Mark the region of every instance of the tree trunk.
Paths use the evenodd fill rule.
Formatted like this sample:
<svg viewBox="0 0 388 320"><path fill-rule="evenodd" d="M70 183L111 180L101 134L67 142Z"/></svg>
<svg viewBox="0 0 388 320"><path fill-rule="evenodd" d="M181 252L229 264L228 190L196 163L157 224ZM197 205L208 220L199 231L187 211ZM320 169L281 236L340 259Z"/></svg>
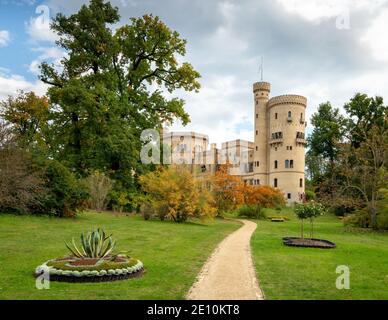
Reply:
<svg viewBox="0 0 388 320"><path fill-rule="evenodd" d="M372 227L375 231L376 230L378 229L377 216L376 203L375 205L374 200L371 204L369 209L370 213Z"/></svg>

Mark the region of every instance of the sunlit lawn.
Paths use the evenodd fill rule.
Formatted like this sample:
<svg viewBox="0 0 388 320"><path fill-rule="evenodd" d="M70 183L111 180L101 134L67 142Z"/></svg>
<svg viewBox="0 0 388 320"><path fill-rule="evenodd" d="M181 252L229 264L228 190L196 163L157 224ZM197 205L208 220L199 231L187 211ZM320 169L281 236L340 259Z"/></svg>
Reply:
<svg viewBox="0 0 388 320"><path fill-rule="evenodd" d="M388 233L345 232L342 222L336 217L332 215L327 215L316 220L314 237L334 241L338 248L331 249L296 248L284 246L281 239L285 236L299 236L300 230L300 225L291 209L286 209L281 212L274 210L267 210L267 215L286 215L290 217L290 221L279 223L267 221L259 221L257 230L251 240L254 259L260 284L265 294L267 299L388 299ZM338 290L335 285L337 276L336 269L340 265L348 266L350 270L350 290ZM306 232L310 228L307 223Z"/></svg>
<svg viewBox="0 0 388 320"><path fill-rule="evenodd" d="M183 299L196 277L203 264L216 246L226 235L239 227L237 223L217 219L213 222L201 222L178 224L172 222L144 221L141 217L115 216L109 213L85 213L74 219L64 219L28 216L0 215L0 299ZM50 289L46 290L36 290L33 272L37 266L51 258L66 255L67 251L64 245L64 240L78 239L80 233L97 227L103 227L107 232L112 233L118 244L118 250L129 250L129 254L143 261L146 269L146 274L142 278L104 283L67 283L51 282Z"/></svg>

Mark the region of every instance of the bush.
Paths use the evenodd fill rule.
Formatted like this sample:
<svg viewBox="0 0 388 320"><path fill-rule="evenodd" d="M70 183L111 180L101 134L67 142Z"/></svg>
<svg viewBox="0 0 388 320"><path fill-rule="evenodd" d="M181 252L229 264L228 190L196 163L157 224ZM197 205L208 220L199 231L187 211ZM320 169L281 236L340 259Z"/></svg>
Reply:
<svg viewBox="0 0 388 320"><path fill-rule="evenodd" d="M371 226L371 220L369 215L366 210L360 209L361 210L356 210L355 212L344 217L343 222L345 226L351 225L356 227L367 228Z"/></svg>
<svg viewBox="0 0 388 320"><path fill-rule="evenodd" d="M306 199L307 201L316 200L316 195L314 191L312 190L307 190L305 191Z"/></svg>
<svg viewBox="0 0 388 320"><path fill-rule="evenodd" d="M45 194L44 182L40 168L35 163L31 155L23 149L19 147L19 142L9 127L5 126L0 121L0 211L17 213L21 214L32 213L36 207L39 207L41 197Z"/></svg>
<svg viewBox="0 0 388 320"><path fill-rule="evenodd" d="M22 150L17 148L9 148L8 147L0 149L0 211L5 212L10 212L22 214L33 213L36 208L39 208L41 197L45 194L44 183L41 170L35 166L29 154Z"/></svg>
<svg viewBox="0 0 388 320"><path fill-rule="evenodd" d="M213 206L214 202L209 191L203 185L196 181L190 171L182 166L164 168L163 166L154 171L141 176L139 180L145 196L141 197L143 216L148 219L153 216L158 216L162 221L166 218L171 219L176 222L183 222L192 217L202 218L207 217L212 217L217 213ZM149 209L152 207L153 211Z"/></svg>
<svg viewBox="0 0 388 320"><path fill-rule="evenodd" d="M73 217L76 215L77 211L85 209L89 195L86 186L78 180L75 177L68 169L57 161L52 160L47 163L45 170L46 187L47 193L43 199L41 208L42 212L61 217Z"/></svg>
<svg viewBox="0 0 388 320"><path fill-rule="evenodd" d="M237 215L241 217L244 217L258 219L265 219L266 217L265 213L264 212L259 205L242 205L237 211Z"/></svg>

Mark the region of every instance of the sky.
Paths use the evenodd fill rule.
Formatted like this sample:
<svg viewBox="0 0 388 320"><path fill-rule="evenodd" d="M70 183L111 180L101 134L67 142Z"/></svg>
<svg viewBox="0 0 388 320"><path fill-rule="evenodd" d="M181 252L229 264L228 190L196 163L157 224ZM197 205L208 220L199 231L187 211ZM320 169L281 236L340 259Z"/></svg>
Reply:
<svg viewBox="0 0 388 320"><path fill-rule="evenodd" d="M187 39L187 55L180 60L190 62L201 75L200 83L202 87L199 93L178 91L175 95L186 100L186 109L191 117L191 123L184 128L179 122L172 125L171 130L200 132L209 135L210 141L218 143L235 139L253 140L254 109L252 87L253 83L260 80L260 60L264 58L263 80L272 83L271 96L283 94L299 94L308 98L307 117L307 134L312 130L309 119L321 103L328 101L342 110L345 103L357 92L381 96L388 102L388 0L195 0L117 0L110 3L120 8L121 24L129 23L129 18L151 13L158 16L172 29L178 31L182 38ZM39 64L43 61L58 63L64 54L55 44L57 36L49 30L49 22L59 11L67 15L77 11L85 1L65 0L0 0L0 100L16 94L17 90L34 91L42 95L48 88L38 80Z"/></svg>

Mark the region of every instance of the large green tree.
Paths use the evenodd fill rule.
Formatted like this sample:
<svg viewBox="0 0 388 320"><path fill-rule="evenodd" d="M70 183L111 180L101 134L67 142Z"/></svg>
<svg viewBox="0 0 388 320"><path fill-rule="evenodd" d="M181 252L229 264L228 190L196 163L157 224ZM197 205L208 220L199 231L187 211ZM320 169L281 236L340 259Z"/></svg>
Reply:
<svg viewBox="0 0 388 320"><path fill-rule="evenodd" d="M78 12L70 16L59 14L54 18L51 27L59 36L58 44L66 53L59 68L43 63L41 67L41 80L50 85L48 93L52 106L52 118L50 135L54 137L52 156L62 161L73 170L81 175L85 175L92 170L106 171L125 188L133 187L136 175L145 171L139 156L141 145L140 135L142 130L150 128L161 129L164 123L180 119L184 124L190 120L184 109L184 101L166 94L178 89L196 91L201 87L197 80L200 76L188 62L180 63L180 57L185 55L186 40L180 38L178 33L169 29L159 18L151 15L131 19L129 23L113 31L112 25L117 24L120 18L118 10L109 3L102 0L91 0L89 5L83 5Z"/></svg>
<svg viewBox="0 0 388 320"><path fill-rule="evenodd" d="M339 109L332 107L329 101L325 103L320 104L316 113L314 113L311 119L311 122L314 127L312 134L308 137L308 145L312 155L321 155L324 159L328 159L332 163L334 162L338 154L339 146L343 139L344 121L343 116L339 113Z"/></svg>
<svg viewBox="0 0 388 320"><path fill-rule="evenodd" d="M384 131L388 130L386 118L388 114L388 108L384 104L383 98L378 96L374 97L369 97L367 94L357 93L344 107L349 117L347 124L347 130L349 134L349 139L354 147L359 147L361 143L367 140L369 136L373 132L372 128L378 128Z"/></svg>
<svg viewBox="0 0 388 320"><path fill-rule="evenodd" d="M337 187L335 164L337 159L340 146L343 141L344 126L345 122L343 116L339 113L339 109L331 107L330 101L319 105L317 112L312 115L311 122L314 128L312 133L308 138L308 145L309 149L307 153L306 165L313 181L313 182L317 187L317 191L323 195L328 196L330 202L334 200L333 197L335 196Z"/></svg>

